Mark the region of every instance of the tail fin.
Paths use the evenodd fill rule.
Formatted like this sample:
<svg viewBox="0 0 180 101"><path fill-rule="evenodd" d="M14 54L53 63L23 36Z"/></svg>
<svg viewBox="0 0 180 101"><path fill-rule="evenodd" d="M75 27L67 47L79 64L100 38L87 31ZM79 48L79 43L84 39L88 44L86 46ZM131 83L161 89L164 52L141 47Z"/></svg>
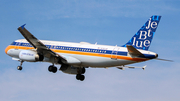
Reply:
<svg viewBox="0 0 180 101"><path fill-rule="evenodd" d="M130 45L136 48L137 49L139 49L148 50L152 41L154 35L158 25L161 18L161 16L153 15L155 16L150 17L150 18L139 30L124 46L123 44L123 47L126 47L126 45Z"/></svg>

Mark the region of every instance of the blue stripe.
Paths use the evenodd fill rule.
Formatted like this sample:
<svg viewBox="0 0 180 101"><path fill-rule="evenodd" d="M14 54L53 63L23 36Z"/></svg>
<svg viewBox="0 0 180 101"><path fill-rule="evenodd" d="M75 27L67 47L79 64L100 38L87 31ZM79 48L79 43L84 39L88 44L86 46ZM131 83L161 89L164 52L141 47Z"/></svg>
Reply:
<svg viewBox="0 0 180 101"><path fill-rule="evenodd" d="M127 56L127 52L117 51L119 52L115 51L108 50L98 49L84 48L74 47L60 46L48 45L44 45L47 47L51 49L64 50L70 50L74 51L87 52L95 53L108 54L117 55L115 54L120 55ZM34 47L29 43L24 43L14 42L10 45L15 45L29 47Z"/></svg>
<svg viewBox="0 0 180 101"><path fill-rule="evenodd" d="M124 52L120 51L116 52L118 51L107 50L97 49L85 48L73 47L61 46L47 45L46 46L51 49L64 50L76 51L83 52L98 53L104 54L117 55L115 54L123 56L127 56L128 52ZM34 47L29 43L24 43L14 42L10 45L15 45L27 47ZM146 58L151 58L149 59L156 57L154 55L146 54L144 54Z"/></svg>

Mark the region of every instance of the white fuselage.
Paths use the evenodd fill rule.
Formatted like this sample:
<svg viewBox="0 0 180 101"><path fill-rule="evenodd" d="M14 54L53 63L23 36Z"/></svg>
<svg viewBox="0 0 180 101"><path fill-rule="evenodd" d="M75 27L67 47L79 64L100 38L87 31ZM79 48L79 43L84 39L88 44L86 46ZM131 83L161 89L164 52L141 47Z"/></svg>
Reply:
<svg viewBox="0 0 180 101"><path fill-rule="evenodd" d="M139 62L141 62L149 60L149 59L146 58L132 57L128 54L128 51L126 47L111 46L105 45L89 44L91 43L83 42L78 43L64 42L55 41L39 40L50 49L70 61L69 64L78 66L89 67L109 67L125 65L134 63ZM11 45L10 45L6 48L5 52L12 57L18 59L19 57L19 53L23 50L36 50L30 45L32 44L28 43L25 39L22 39L14 41ZM147 55L156 55L156 53L139 49L140 52ZM42 61L47 62L52 62L53 60L49 58L46 58ZM81 63L77 63L77 64L71 61L78 61Z"/></svg>

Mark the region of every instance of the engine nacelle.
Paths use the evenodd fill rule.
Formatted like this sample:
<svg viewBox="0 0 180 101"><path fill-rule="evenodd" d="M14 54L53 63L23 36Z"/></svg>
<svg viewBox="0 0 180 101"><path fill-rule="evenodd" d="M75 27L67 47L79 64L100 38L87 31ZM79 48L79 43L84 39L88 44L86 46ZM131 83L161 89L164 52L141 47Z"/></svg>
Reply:
<svg viewBox="0 0 180 101"><path fill-rule="evenodd" d="M23 60L24 61L34 62L39 61L43 61L44 57L44 56L39 54L35 51L29 50L22 50L19 54L19 59Z"/></svg>
<svg viewBox="0 0 180 101"><path fill-rule="evenodd" d="M75 67L70 65L62 64L60 70L65 73L72 74L84 74L85 72L85 68L83 67L84 68L80 67Z"/></svg>

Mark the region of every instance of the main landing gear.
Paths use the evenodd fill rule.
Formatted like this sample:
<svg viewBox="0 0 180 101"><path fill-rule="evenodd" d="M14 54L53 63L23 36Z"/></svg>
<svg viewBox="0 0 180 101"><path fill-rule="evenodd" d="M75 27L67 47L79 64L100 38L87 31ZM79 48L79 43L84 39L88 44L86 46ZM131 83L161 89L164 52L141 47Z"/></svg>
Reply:
<svg viewBox="0 0 180 101"><path fill-rule="evenodd" d="M57 71L57 67L53 66L55 65L50 65L48 69L50 73L51 72L56 73Z"/></svg>
<svg viewBox="0 0 180 101"><path fill-rule="evenodd" d="M77 80L83 81L85 78L85 76L81 74L77 74L76 77Z"/></svg>
<svg viewBox="0 0 180 101"><path fill-rule="evenodd" d="M76 79L82 81L85 79L85 76L81 74L84 74L86 70L85 69L84 67L78 70L78 74L76 75Z"/></svg>

